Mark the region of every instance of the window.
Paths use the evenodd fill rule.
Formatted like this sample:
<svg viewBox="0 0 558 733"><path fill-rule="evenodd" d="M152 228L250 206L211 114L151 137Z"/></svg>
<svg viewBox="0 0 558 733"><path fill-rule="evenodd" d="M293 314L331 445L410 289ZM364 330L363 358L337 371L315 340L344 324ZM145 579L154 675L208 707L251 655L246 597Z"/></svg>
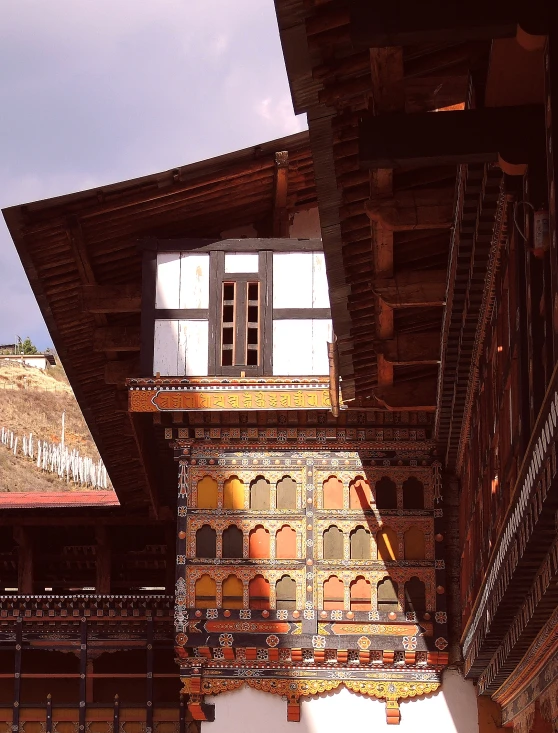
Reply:
<svg viewBox="0 0 558 733"><path fill-rule="evenodd" d="M267 323L266 314L271 318L271 308L265 307L270 297L266 292L268 279L267 274L267 263L272 260L266 251L254 254L242 253L226 253L217 251L211 253L212 286L210 292L210 319L216 324L210 337L209 369L212 374L238 376L243 372L249 377L271 372L271 353L264 370L264 336L267 331L271 332L271 322Z"/></svg>
<svg viewBox="0 0 558 733"><path fill-rule="evenodd" d="M378 509L397 509L397 491L395 483L387 477L384 477L376 483L375 490L376 505Z"/></svg>
<svg viewBox="0 0 558 733"><path fill-rule="evenodd" d="M350 606L352 611L368 611L372 609L371 600L371 584L362 577L359 577L350 584Z"/></svg>
<svg viewBox="0 0 558 733"><path fill-rule="evenodd" d="M196 558L216 558L216 531L208 525L203 525L196 533Z"/></svg>
<svg viewBox="0 0 558 733"><path fill-rule="evenodd" d="M365 511L371 510L372 498L372 494L370 486L368 482L359 476L354 479L350 484L349 489L349 505L350 509L359 509Z"/></svg>
<svg viewBox="0 0 558 733"><path fill-rule="evenodd" d="M234 525L231 525L223 531L222 542L222 558L243 558L243 534L241 529Z"/></svg>
<svg viewBox="0 0 558 733"><path fill-rule="evenodd" d="M216 608L216 583L209 575L203 575L195 582L195 604L196 608Z"/></svg>
<svg viewBox="0 0 558 733"><path fill-rule="evenodd" d="M270 483L262 476L258 476L250 485L250 509L255 510L270 510Z"/></svg>
<svg viewBox="0 0 558 733"><path fill-rule="evenodd" d="M350 547L351 559L371 559L370 532L363 527L358 527L350 534Z"/></svg>
<svg viewBox="0 0 558 733"><path fill-rule="evenodd" d="M297 486L295 481L289 476L284 476L277 484L277 509L291 509L296 510L297 506Z"/></svg>
<svg viewBox="0 0 558 733"><path fill-rule="evenodd" d="M424 487L422 483L414 477L409 477L403 484L402 490L403 494L403 508L409 510L419 510L424 509Z"/></svg>
<svg viewBox="0 0 558 733"><path fill-rule="evenodd" d="M397 558L397 549L398 541L396 532L388 527L379 531L376 536L378 560L384 561L395 561Z"/></svg>
<svg viewBox="0 0 558 733"><path fill-rule="evenodd" d="M323 590L324 598L324 610L335 610L344 608L344 586L343 581L336 576L332 576L324 582Z"/></svg>
<svg viewBox="0 0 558 733"><path fill-rule="evenodd" d="M235 575L231 575L223 582L222 589L222 604L223 608L243 608L243 585L241 580Z"/></svg>
<svg viewBox="0 0 558 733"><path fill-rule="evenodd" d="M278 530L276 534L276 559L293 559L297 557L297 542L296 531L286 524Z"/></svg>
<svg viewBox="0 0 558 733"><path fill-rule="evenodd" d="M244 483L236 476L230 476L224 483L224 508L227 509L240 510L244 509Z"/></svg>
<svg viewBox="0 0 558 733"><path fill-rule="evenodd" d="M398 586L388 576L378 583L377 589L378 609L379 612L390 612L399 610L398 593Z"/></svg>
<svg viewBox="0 0 558 733"><path fill-rule="evenodd" d="M218 483L210 476L205 476L197 483L197 508L206 508L210 509L217 508L218 500Z"/></svg>
<svg viewBox="0 0 558 733"><path fill-rule="evenodd" d="M343 484L336 476L331 476L323 483L323 509L343 509Z"/></svg>
<svg viewBox="0 0 558 733"><path fill-rule="evenodd" d="M258 575L249 582L249 607L252 609L270 609L270 588L269 583L262 575Z"/></svg>
<svg viewBox="0 0 558 733"><path fill-rule="evenodd" d="M294 579L287 575L284 575L276 584L276 608L280 610L283 609L292 610L296 609L296 583Z"/></svg>
<svg viewBox="0 0 558 733"><path fill-rule="evenodd" d="M249 558L270 558L270 533L262 526L258 526L250 532L249 539Z"/></svg>
<svg viewBox="0 0 558 733"><path fill-rule="evenodd" d="M323 534L323 557L325 560L336 559L343 559L344 555L344 544L342 531L337 526L330 526Z"/></svg>

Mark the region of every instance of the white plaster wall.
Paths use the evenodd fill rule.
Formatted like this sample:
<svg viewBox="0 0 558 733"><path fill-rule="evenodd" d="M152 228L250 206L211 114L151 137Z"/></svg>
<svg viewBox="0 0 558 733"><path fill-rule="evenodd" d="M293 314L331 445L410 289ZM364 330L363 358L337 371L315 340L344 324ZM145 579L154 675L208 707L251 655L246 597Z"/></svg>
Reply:
<svg viewBox="0 0 558 733"><path fill-rule="evenodd" d="M202 724L202 733L340 733L345 730L358 731L413 733L479 733L476 696L473 684L462 679L457 671L449 670L444 675L442 690L433 696L401 703L401 721L398 727L386 725L385 703L352 693L343 687L322 697L303 701L300 723L286 722L287 703L278 696L258 691L246 686L237 691L206 698L206 702L215 704L215 722Z"/></svg>

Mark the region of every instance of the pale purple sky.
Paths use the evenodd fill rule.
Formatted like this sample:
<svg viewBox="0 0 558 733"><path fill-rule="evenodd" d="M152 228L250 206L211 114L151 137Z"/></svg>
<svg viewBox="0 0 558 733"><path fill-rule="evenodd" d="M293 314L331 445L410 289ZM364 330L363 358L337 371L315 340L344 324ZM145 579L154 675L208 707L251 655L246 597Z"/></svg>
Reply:
<svg viewBox="0 0 558 733"><path fill-rule="evenodd" d="M306 120L293 114L272 0L1 0L0 48L0 208L81 190L164 170L245 147L306 129ZM2 275L2 308L0 312L0 343L12 342L15 334L31 337L41 349L52 344L4 222L0 219L0 271Z"/></svg>

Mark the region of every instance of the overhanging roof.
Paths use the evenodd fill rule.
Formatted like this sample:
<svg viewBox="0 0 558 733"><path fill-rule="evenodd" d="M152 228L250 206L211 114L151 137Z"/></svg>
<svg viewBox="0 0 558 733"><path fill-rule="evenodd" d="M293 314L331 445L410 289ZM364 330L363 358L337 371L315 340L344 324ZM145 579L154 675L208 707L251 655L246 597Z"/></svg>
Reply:
<svg viewBox="0 0 558 733"><path fill-rule="evenodd" d="M4 216L58 353L122 505L127 512L171 516L175 502L176 470L169 448L157 444L148 423L129 417L123 380L111 379L120 362L126 377L139 376L139 306L130 313L92 313L84 308L83 290L86 285L113 286L123 292L141 292L142 258L136 242L144 237L220 237L221 232L252 224L260 237L272 236L277 152L288 151L287 212L293 212L316 204L314 176L307 132L156 174L77 193L4 209ZM126 350L110 349L98 337L113 327L128 336Z"/></svg>

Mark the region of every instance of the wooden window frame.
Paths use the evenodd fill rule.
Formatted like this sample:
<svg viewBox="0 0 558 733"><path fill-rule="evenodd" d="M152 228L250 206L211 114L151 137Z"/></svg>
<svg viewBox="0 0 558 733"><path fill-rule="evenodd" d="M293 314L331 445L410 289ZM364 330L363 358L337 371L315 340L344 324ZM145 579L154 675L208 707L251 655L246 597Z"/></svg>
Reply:
<svg viewBox="0 0 558 733"><path fill-rule="evenodd" d="M140 370L142 377L153 376L155 320L209 320L209 339L208 370L209 376L239 376L242 371L248 376L271 376L273 372L273 319L331 319L331 309L299 308L273 309L272 276L273 252L322 252L323 248L322 239L254 238L222 240L217 238L192 238L162 239L151 237L138 240L138 247L143 251ZM221 298L223 277L230 281L260 281L260 363L257 367L247 366L220 367L220 354L216 352L220 341L220 317L219 305ZM156 309L157 254L163 252L210 253L210 288L208 309ZM238 252L259 254L258 273L224 273L224 254ZM215 261L220 266L219 272L215 272Z"/></svg>
<svg viewBox="0 0 558 733"><path fill-rule="evenodd" d="M209 321L209 374L217 376L240 376L242 371L247 377L268 375L272 373L272 311L270 306L272 295L272 279L269 275L272 264L272 251L258 251L258 273L225 273L225 250L210 252ZM228 366L223 366L221 356L223 292L223 284L231 281L237 284L235 323L235 342L239 343L245 361L247 361L247 312L247 283L259 282L259 361L257 365L239 364ZM242 243L236 242L237 251L242 251Z"/></svg>

